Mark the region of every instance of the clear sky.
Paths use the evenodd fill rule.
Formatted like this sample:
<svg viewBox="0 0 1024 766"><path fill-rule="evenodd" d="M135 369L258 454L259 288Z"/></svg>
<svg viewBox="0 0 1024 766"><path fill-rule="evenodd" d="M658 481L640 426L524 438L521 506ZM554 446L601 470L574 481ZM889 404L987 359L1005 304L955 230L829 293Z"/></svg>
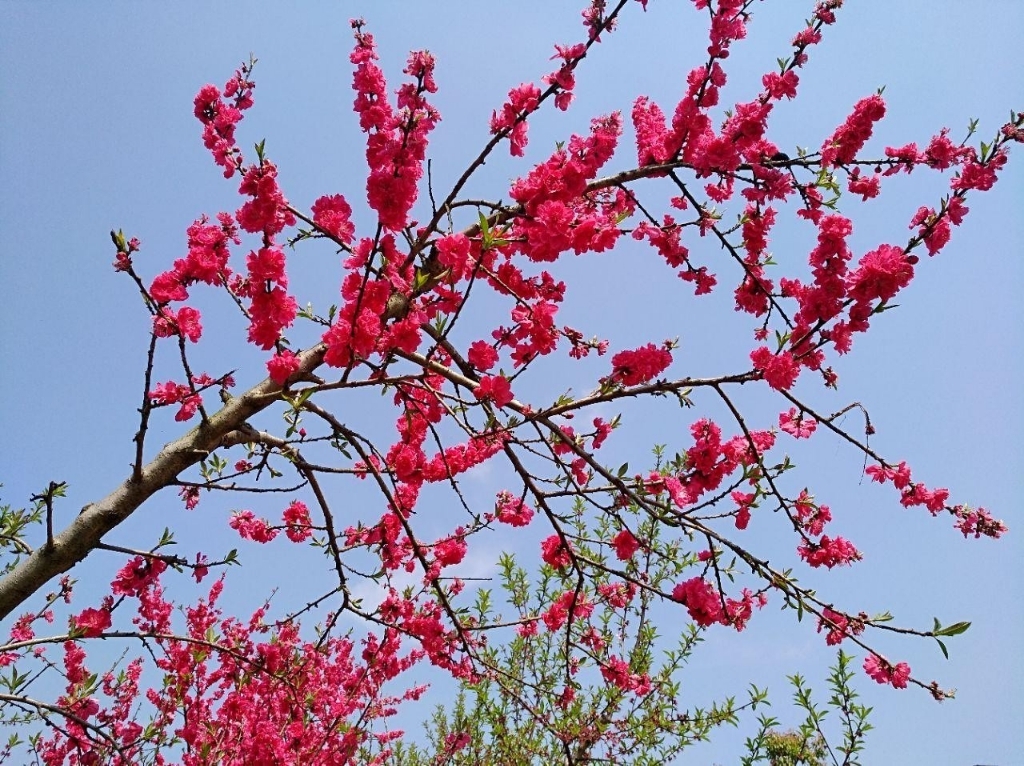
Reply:
<svg viewBox="0 0 1024 766"><path fill-rule="evenodd" d="M427 48L438 58L436 103L444 119L430 140L435 186L443 189L487 140L487 119L511 87L552 70L552 45L581 39L577 0L232 4L38 3L7 0L0 5L0 478L2 501L19 506L53 479L71 485L62 521L124 480L130 463L147 337L147 316L130 282L112 271L111 227L141 238L149 275L184 254L185 229L198 215L237 208L236 182L225 182L201 143L191 101L203 83L222 84L251 51L257 58L255 105L239 129L243 148L265 137L288 198L302 209L323 193L345 192L365 227L363 142L351 110L349 17L363 15L376 38L391 87L397 86L408 49ZM911 288L839 364L840 392L802 389L824 411L858 400L870 409L880 453L908 462L928 486L948 486L954 501L985 506L1011 527L1003 541L964 541L946 520L901 508L894 495L862 481L858 456L826 437L803 449L785 442L808 483L837 516L835 524L865 552L866 561L825 578L809 578L854 611L890 609L901 623L928 629L932 616L975 623L967 634L950 641L950 661L924 642L882 643L890 657L909 660L916 674L959 689L957 700L938 705L919 690L882 689L860 673L857 686L876 711L865 763L1019 764L1024 750L1024 593L1021 497L1024 492L1020 381L1024 371L1023 152L1017 151L993 192L971 197L969 217L937 259L925 259ZM991 135L1024 100L1019 48L1024 35L1024 5L1014 0L871 2L850 2L801 75L801 98L778 108L770 137L786 150L819 145L858 100L884 85L890 110L870 148L926 141L943 126L960 139L970 118L980 118L979 141ZM699 308L648 252L634 249L559 266L570 286L566 322L624 348L678 336L683 342L675 371L682 375L731 373L749 349L749 323L729 310L729 290ZM528 160L538 161L597 114L629 109L640 93L671 109L688 70L704 59L704 27L687 3L652 0L645 15L637 4L579 71L576 103L568 113L545 114L532 126ZM819 688L831 653L808 627L768 609L742 635L713 630L685 679L696 700L742 692L748 682L772 688L776 715L793 724L784 676L800 671ZM752 97L813 4L790 0L754 4L750 34L729 60L725 104ZM869 205L849 205L857 254L884 242L904 243L917 205L937 205L946 181L920 170ZM179 530L182 552L232 538L222 533L227 506L187 517L168 492L112 536L110 541L145 548L165 525ZM209 335L197 351L198 367L215 373L237 368L240 387L260 378L261 356L241 346L245 331L218 302L201 299ZM684 447L685 425L626 409L634 414L611 448L640 467L656 441ZM291 259L294 293L322 307L337 298L333 255L315 247ZM286 600L290 586L272 570L251 568L233 582L257 604L277 584ZM499 198L528 163L490 162L476 191ZM743 729L692 752L682 763L733 762ZM564 378L530 383L549 394L594 384L567 367ZM94 556L74 574L105 584L118 561ZM179 435L181 427L162 416L150 438L154 446ZM805 259L803 241L775 241L779 259ZM753 416L765 428L780 408L752 398ZM613 170L636 159L625 138ZM495 486L482 476L479 498L493 497ZM482 572L493 572L485 551L472 563ZM422 710L410 709L407 727L414 730ZM292 572L310 564L288 560Z"/></svg>

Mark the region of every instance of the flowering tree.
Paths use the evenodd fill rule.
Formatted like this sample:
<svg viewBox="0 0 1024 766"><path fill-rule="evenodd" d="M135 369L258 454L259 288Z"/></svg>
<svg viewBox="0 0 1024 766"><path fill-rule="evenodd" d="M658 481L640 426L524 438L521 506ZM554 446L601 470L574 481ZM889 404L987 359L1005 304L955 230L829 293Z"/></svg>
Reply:
<svg viewBox="0 0 1024 766"><path fill-rule="evenodd" d="M502 188L470 192L483 164L500 153L524 157L532 121L547 110L569 111L588 61L646 2L594 2L584 10L580 40L556 46L553 72L512 89L490 116L490 137L447 189L436 187L426 158L437 121L433 56L410 53L398 91L389 89L367 24L352 22L353 105L365 140L367 227L352 210L364 194L351 187L327 190L306 209L289 202L264 141L248 151L235 133L254 100L254 60L246 61L223 86L203 86L193 104L205 147L242 197L238 207L189 225L185 256L164 264L145 261L138 238L112 231L114 267L137 288L151 324L133 459L121 486L84 507L64 529L54 521L66 486L53 480L22 509L4 506L0 616L13 620L0 652L0 712L10 724L44 723L30 739L11 738L8 756L26 746L44 763L417 763L663 761L765 699L755 687L745 703L725 698L706 709L689 705L677 687L684 664L701 640L744 628L768 604L789 609L829 645L844 645L871 679L900 689L917 686L941 701L949 692L879 646L889 633L943 641L967 630L968 622L906 627L804 585L807 573L855 565L863 555L786 454L788 440L836 440L852 452L870 480L891 486L893 505L922 509L970 538L1001 536L1003 523L914 476L907 462L872 447L875 424L856 402L829 412L814 398L840 384L833 368L949 240L975 196L993 186L1024 126L1017 113L979 144L941 129L928 141L865 151L887 107L880 92L860 99L829 135L806 137L808 149L776 145L768 135L774 109L799 94L800 75L837 19L838 0L821 1L744 101L722 103L730 53L748 33L750 2L694 0L708 27L708 48L680 82L678 101L662 106L639 94L628 115L603 114ZM679 327L629 346L565 324L560 314L574 287L556 275L564 260L625 248L662 261L678 280L678 301L708 301L723 293L748 322L736 368L697 376L680 356ZM851 657L841 653L829 681L843 729L835 746L825 743L823 717L801 679L793 678L807 721L797 734L779 734L768 717L748 744L748 759L853 762L868 726L850 684ZM132 548L106 538L163 489L196 515L232 496L228 526L246 543L237 550L171 552L172 531ZM238 579L228 565L273 561L285 545L324 561L330 577L310 582L300 601L241 615L222 606ZM195 301L204 290L215 293L244 320L248 342L264 356L266 380L237 384L233 363L204 371L193 362L207 323ZM911 171L934 172L935 192L906 224L859 253L851 244L854 210ZM404 741L390 721L427 690L417 670L429 665L455 679L461 689L452 706L437 712L427 744ZM339 254L337 305L315 308L289 288L290 248ZM606 458L620 428L643 411L677 423L680 437L626 463ZM69 570L98 549L123 558L100 599L81 598ZM533 555L500 556L500 591L464 575L467 556L527 540ZM769 245L787 217L811 242L803 254L773 255ZM166 416L190 429L157 451L150 445L153 424ZM489 469L496 488L486 505L470 495L467 478ZM785 533L788 561L752 529ZM28 688L42 677L60 679L46 700ZM560 379L588 376L589 392L575 393ZM747 411L743 389L760 391L760 411ZM96 648L113 642L124 651L110 661ZM608 309L630 313L605 286ZM199 597L183 586L187 574L203 587ZM48 626L68 603L67 625Z"/></svg>

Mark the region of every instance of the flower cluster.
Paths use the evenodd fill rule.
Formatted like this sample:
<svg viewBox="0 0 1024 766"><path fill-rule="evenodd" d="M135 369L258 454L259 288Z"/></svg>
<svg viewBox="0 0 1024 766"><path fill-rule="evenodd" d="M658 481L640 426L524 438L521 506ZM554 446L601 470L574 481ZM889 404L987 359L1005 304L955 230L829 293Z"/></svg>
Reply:
<svg viewBox="0 0 1024 766"><path fill-rule="evenodd" d="M508 99L503 105L500 112L493 112L490 122L490 132L495 135L505 132L509 137L511 155L522 157L528 141L527 124L527 117L537 109L541 93L540 89L532 83L524 83L508 91Z"/></svg>
<svg viewBox="0 0 1024 766"><path fill-rule="evenodd" d="M230 178L243 162L241 154L237 148L234 134L236 125L240 122L243 116L242 112L253 105L252 92L255 84L250 78L252 64L242 65L225 85L223 93L213 85L205 85L194 99L194 115L203 125L203 143L213 155L215 162L224 168L224 178Z"/></svg>
<svg viewBox="0 0 1024 766"><path fill-rule="evenodd" d="M645 482L647 491L653 494L666 492L674 504L681 508L685 508L697 502L701 496L718 488L724 479L739 467L754 465L774 444L776 435L771 431L750 431L748 435L736 436L723 443L720 429L711 419L701 419L693 424L690 429L695 441L694 445L685 452L685 470L678 475L652 473Z"/></svg>
<svg viewBox="0 0 1024 766"><path fill-rule="evenodd" d="M214 382L206 376L193 377L192 386L167 381L156 385L147 395L152 405L161 406L176 404L180 405L175 415L175 420L181 422L191 419L202 405L202 397L196 387L210 384Z"/></svg>
<svg viewBox="0 0 1024 766"><path fill-rule="evenodd" d="M716 623L734 627L738 631L742 631L751 617L754 605L761 609L768 601L763 593L755 595L748 589L743 589L742 599L728 599L723 597L715 587L699 576L675 585L671 596L686 607L692 619L701 627L707 627Z"/></svg>
<svg viewBox="0 0 1024 766"><path fill-rule="evenodd" d="M322 230L340 242L346 245L351 245L355 234L354 225L351 221L352 210L349 204L341 194L319 197L312 205L311 209L314 223Z"/></svg>
<svg viewBox="0 0 1024 766"><path fill-rule="evenodd" d="M779 424L781 429L795 438L809 438L815 431L817 427L817 421L798 410L794 407L779 415Z"/></svg>
<svg viewBox="0 0 1024 766"><path fill-rule="evenodd" d="M495 517L500 521L515 527L528 526L534 515L534 510L520 498L517 498L509 492L502 490L497 496Z"/></svg>
<svg viewBox="0 0 1024 766"><path fill-rule="evenodd" d="M952 513L957 519L954 526L962 532L965 538L973 535L976 539L985 536L993 538L999 538L1009 530L1002 521L996 519L984 508L973 509L963 505L959 505L952 508Z"/></svg>
<svg viewBox="0 0 1024 766"><path fill-rule="evenodd" d="M513 396L508 379L502 375L482 377L473 395L479 400L487 400L491 401L498 407L503 407L509 404L513 401Z"/></svg>
<svg viewBox="0 0 1024 766"><path fill-rule="evenodd" d="M851 542L839 536L832 538L824 534L818 541L804 540L798 547L798 553L810 566L815 567L825 566L830 569L836 566L848 565L861 559L862 555Z"/></svg>
<svg viewBox="0 0 1024 766"><path fill-rule="evenodd" d="M437 92L433 77L434 58L426 52L413 52L403 72L414 78L415 83L406 83L399 89L396 110L389 103L384 72L374 63L378 58L373 36L363 31L363 21L352 21L355 32L355 46L349 60L354 66L353 87L357 94L354 106L362 129L367 135L366 159L369 170L367 182L367 197L370 207L377 212L381 225L392 232L406 228L409 213L417 197L427 145L427 136L441 117L427 101L424 94Z"/></svg>
<svg viewBox="0 0 1024 766"><path fill-rule="evenodd" d="M594 610L594 604L590 601L585 593L569 590L559 595L542 615L542 619L549 631L554 632L565 626L567 622L587 619Z"/></svg>
<svg viewBox="0 0 1024 766"><path fill-rule="evenodd" d="M846 637L863 634L865 626L863 617L853 618L826 607L823 611L818 623L818 632L827 631L826 642L830 647L840 644Z"/></svg>
<svg viewBox="0 0 1024 766"><path fill-rule="evenodd" d="M823 145L821 151L822 164L827 167L847 164L853 161L872 134L875 123L884 117L886 110L884 101L879 94L859 100L846 120Z"/></svg>
<svg viewBox="0 0 1024 766"><path fill-rule="evenodd" d="M562 63L556 72L543 76L542 81L557 90L554 99L555 107L563 111L567 110L572 101L575 84L574 68L577 62L585 55L586 49L585 44L579 43L569 46L555 45L556 53L551 59L561 59Z"/></svg>
<svg viewBox="0 0 1024 766"><path fill-rule="evenodd" d="M613 155L621 132L621 120L618 113L591 121L591 135L587 139L573 134L565 149L559 149L546 161L536 166L528 175L513 184L510 194L524 209L524 215L516 219L511 231L514 248L534 261L547 262L556 260L560 254L570 249L578 254L588 251L600 252L611 247L619 236L618 217L629 204L628 197L622 194L609 196L601 202L583 195L587 184Z"/></svg>
<svg viewBox="0 0 1024 766"><path fill-rule="evenodd" d="M229 524L231 528L237 531L242 538L260 543L267 543L273 540L279 532L272 527L267 520L259 518L250 510L242 510L233 514Z"/></svg>
<svg viewBox="0 0 1024 766"><path fill-rule="evenodd" d="M601 663L600 667L602 676L606 682L626 692L632 692L640 696L644 696L651 691L651 679L647 673L633 673L628 662L619 657L612 656Z"/></svg>
<svg viewBox="0 0 1024 766"><path fill-rule="evenodd" d="M635 350L625 350L617 353L611 358L613 370L608 380L622 386L635 386L651 381L667 369L672 361L672 355L666 347L657 347L653 344L648 344Z"/></svg>
<svg viewBox="0 0 1024 766"><path fill-rule="evenodd" d="M202 327L200 321L200 312L191 307L184 306L176 312L170 308L162 306L154 316L153 321L153 333L158 337L182 336L194 343L200 339L202 332Z"/></svg>
<svg viewBox="0 0 1024 766"><path fill-rule="evenodd" d="M870 654L865 658L863 667L867 674L879 684L890 684L895 688L906 688L910 677L911 670L908 664L903 662L894 665L878 655Z"/></svg>
<svg viewBox="0 0 1024 766"><path fill-rule="evenodd" d="M189 299L188 287L198 282L213 285L225 284L232 272L228 266L230 242L239 243L238 228L230 214L220 212L217 225L211 224L205 216L194 222L187 230L187 254L185 258L174 260L173 268L154 277L149 290L150 295L157 304L165 304Z"/></svg>
<svg viewBox="0 0 1024 766"><path fill-rule="evenodd" d="M905 461L901 461L897 466L878 465L867 466L866 473L873 481L883 484L889 480L901 493L901 504L905 507L924 506L935 516L944 509L949 496L949 491L943 488L929 491L923 484L912 482L910 469Z"/></svg>

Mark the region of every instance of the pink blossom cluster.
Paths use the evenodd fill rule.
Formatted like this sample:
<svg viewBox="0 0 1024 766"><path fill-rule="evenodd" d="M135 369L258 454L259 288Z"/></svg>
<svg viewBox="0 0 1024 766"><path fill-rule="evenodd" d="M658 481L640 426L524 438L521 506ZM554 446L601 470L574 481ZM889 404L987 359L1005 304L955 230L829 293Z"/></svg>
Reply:
<svg viewBox="0 0 1024 766"><path fill-rule="evenodd" d="M658 347L651 343L636 349L620 351L612 357L612 373L607 380L623 386L634 386L649 382L666 370L672 361L672 355L666 347Z"/></svg>
<svg viewBox="0 0 1024 766"><path fill-rule="evenodd" d="M453 629L446 629L441 617L442 613L441 607L433 599L418 606L412 599L400 595L397 591L391 588L379 611L382 618L419 642L425 655L433 664L450 672L457 678L473 679L475 675L468 658L459 659L461 649L465 648L469 639L462 633Z"/></svg>
<svg viewBox="0 0 1024 766"><path fill-rule="evenodd" d="M976 539L985 536L993 538L999 538L1009 530L1002 521L996 519L984 508L973 509L963 505L957 505L952 508L952 513L957 519L954 526L962 532L965 538L973 535Z"/></svg>
<svg viewBox="0 0 1024 766"><path fill-rule="evenodd" d="M475 398L482 401L486 400L493 402L496 407L504 407L513 401L513 396L508 378L501 375L495 376L483 376L474 392Z"/></svg>
<svg viewBox="0 0 1024 766"><path fill-rule="evenodd" d="M219 383L227 388L234 385L233 379L229 375L217 381L204 373L192 377L191 385L180 384L168 381L156 385L148 394L149 399L155 406L181 405L175 415L175 420L181 422L191 419L202 404L201 390Z"/></svg>
<svg viewBox="0 0 1024 766"><path fill-rule="evenodd" d="M341 194L320 196L311 206L314 223L323 231L344 245L351 245L354 237L354 225L351 220L352 211L350 206Z"/></svg>
<svg viewBox="0 0 1024 766"><path fill-rule="evenodd" d="M354 64L353 87L357 94L354 106L362 129L367 135L366 159L369 170L367 181L367 199L370 206L378 215L381 226L392 231L400 231L407 226L409 213L417 197L427 145L427 137L441 117L427 101L424 94L437 92L433 77L434 59L428 52L415 52L411 54L404 72L415 80L401 85L397 97L397 112L389 102L384 73L375 62L378 58L373 36L363 30L363 21L357 20L351 23L355 33L355 46L349 60Z"/></svg>
<svg viewBox="0 0 1024 766"><path fill-rule="evenodd" d="M253 105L252 92L255 84L251 79L251 64L241 66L225 85L223 93L213 85L204 86L194 100L194 116L203 123L203 143L213 155L215 162L224 168L224 178L230 178L243 162L241 154L237 148L234 134L236 125L240 122L243 116L242 112Z"/></svg>
<svg viewBox="0 0 1024 766"><path fill-rule="evenodd" d="M767 597L762 593L754 595L749 589L743 588L741 599L732 599L724 598L715 587L699 576L674 585L672 597L686 607L692 619L701 627L707 627L714 624L732 625L737 631L742 631L751 617L754 605L761 609L767 602Z"/></svg>
<svg viewBox="0 0 1024 766"><path fill-rule="evenodd" d="M618 216L628 205L628 196L621 194L605 197L603 205L583 194L587 184L613 155L621 132L621 117L616 113L607 117L595 118L591 123L591 134L587 139L573 134L565 149L559 149L546 161L536 166L528 175L513 184L510 194L522 207L525 214L516 218L510 233L514 245L513 250L521 252L533 261L548 262L556 260L562 252L572 249L578 254L589 251L601 252L613 246L619 235Z"/></svg>
<svg viewBox="0 0 1024 766"><path fill-rule="evenodd" d="M689 260L689 250L681 241L682 229L671 215L665 214L662 226L655 226L646 221L640 222L633 231L632 237L640 242L645 239L655 248L670 267L677 268L682 267L676 274L683 280L695 284L695 295L709 294L716 284L716 277L709 273L706 266L694 267Z"/></svg>
<svg viewBox="0 0 1024 766"><path fill-rule="evenodd" d="M558 534L547 537L541 542L541 556L543 561L550 566L557 570L561 570L566 568L571 564L572 558L572 554L570 548L562 538Z"/></svg>
<svg viewBox="0 0 1024 766"><path fill-rule="evenodd" d="M193 223L187 230L187 253L185 258L174 260L173 268L158 275L152 282L148 293L158 305L183 301L189 298L188 287L198 282L216 286L226 283L232 272L228 265L230 243L239 244L238 229L231 215L226 212L217 215L219 225L214 225L204 216Z"/></svg>
<svg viewBox="0 0 1024 766"><path fill-rule="evenodd" d="M842 537L838 536L831 538L827 535L823 535L818 541L804 540L798 547L798 555L814 568L824 566L830 569L836 566L849 565L861 559L862 555L851 542Z"/></svg>
<svg viewBox="0 0 1024 766"><path fill-rule="evenodd" d="M153 320L153 333L157 337L181 336L194 343L198 342L202 333L202 328L199 311L189 306L183 306L176 312L172 309L163 306L158 308Z"/></svg>
<svg viewBox="0 0 1024 766"><path fill-rule="evenodd" d="M613 656L601 662L600 667L602 676L606 682L626 692L631 692L641 696L648 694L652 688L650 676L646 673L632 673L629 663L619 657Z"/></svg>
<svg viewBox="0 0 1024 766"><path fill-rule="evenodd" d="M251 197L235 212L239 226L246 231L263 235L263 247L249 254L246 261L248 271L246 279L235 281L232 286L237 295L250 299L249 313L250 323L248 334L249 341L267 351L279 341L283 329L291 325L297 314L297 301L287 292L286 257L284 252L273 240L287 226L295 225L295 218L277 182L277 169L273 163L261 157L258 165L250 166L245 172L239 188L240 194Z"/></svg>
<svg viewBox="0 0 1024 766"><path fill-rule="evenodd" d="M640 542L631 531L627 529L622 529L610 541L617 558L622 561L629 561L635 554L642 547Z"/></svg>
<svg viewBox="0 0 1024 766"><path fill-rule="evenodd" d="M396 349L412 354L421 343L422 325L429 317L423 308L408 303L415 277L415 269L398 250L393 234L388 233L381 237L375 247L385 265L376 279L360 272L370 264L374 254L374 241L365 238L358 242L353 253L343 264L348 273L343 280L341 292L344 303L333 323L322 338L327 347L325 362L333 367L346 367L377 353L385 355ZM403 314L389 321L389 307L398 295L406 302Z"/></svg>
<svg viewBox="0 0 1024 766"><path fill-rule="evenodd" d="M908 664L903 662L894 665L878 655L872 653L865 658L863 666L867 674L879 684L890 684L895 688L906 688L910 677L911 670Z"/></svg>
<svg viewBox="0 0 1024 766"><path fill-rule="evenodd" d="M541 81L555 89L554 103L557 108L563 111L567 110L572 101L575 84L574 66L586 54L586 46L581 43L571 45L555 45L556 53L551 59L561 59L562 62L558 70L543 77Z"/></svg>
<svg viewBox="0 0 1024 766"><path fill-rule="evenodd" d="M779 415L779 424L781 429L795 438L799 439L804 438L809 438L815 431L817 427L817 421L794 407Z"/></svg>
<svg viewBox="0 0 1024 766"><path fill-rule="evenodd" d="M697 502L706 493L716 490L725 478L742 466L756 465L759 457L764 455L775 444L775 434L771 431L750 431L751 444L746 435L737 436L723 442L719 426L709 419L701 419L694 423L690 429L696 443L685 452L685 470L678 475L651 473L645 481L646 491L653 494L665 492L677 507L685 508Z"/></svg>
<svg viewBox="0 0 1024 766"><path fill-rule="evenodd" d="M549 631L555 632L570 622L588 619L594 609L594 603L590 601L585 593L572 590L567 590L554 599L552 605L542 614L542 620Z"/></svg>
<svg viewBox="0 0 1024 766"><path fill-rule="evenodd" d="M528 526L534 515L534 510L524 502L522 498L518 498L507 491L498 492L495 517L500 521L515 527L523 527Z"/></svg>
<svg viewBox="0 0 1024 766"><path fill-rule="evenodd" d="M772 207L763 208L758 204L749 203L745 208L742 227L743 245L745 253L743 260L745 274L734 293L736 309L757 316L766 314L770 306L770 300L774 287L772 280L767 277L763 262L769 257L768 250L769 233L776 220L776 212Z"/></svg>
<svg viewBox="0 0 1024 766"><path fill-rule="evenodd" d="M528 141L527 117L537 109L541 95L540 89L532 83L524 83L508 91L508 99L503 105L500 112L493 112L490 122L490 132L495 135L506 133L510 141L510 153L514 156L522 157Z"/></svg>
<svg viewBox="0 0 1024 766"><path fill-rule="evenodd" d="M795 520L806 534L815 537L822 535L825 524L832 520L832 516L829 506L817 504L805 488L791 506L795 516Z"/></svg>
<svg viewBox="0 0 1024 766"><path fill-rule="evenodd" d="M928 490L923 484L912 482L910 467L902 460L897 466L880 465L867 466L866 473L873 481L883 484L889 481L901 492L901 504L905 507L910 507L923 505L931 512L933 516L945 509L949 494L948 489Z"/></svg>
<svg viewBox="0 0 1024 766"><path fill-rule="evenodd" d="M873 132L874 124L884 117L886 110L884 101L879 94L859 100L846 120L823 145L821 151L821 158L823 166L827 167L847 164L853 161Z"/></svg>
<svg viewBox="0 0 1024 766"><path fill-rule="evenodd" d="M251 510L242 510L233 514L229 524L231 528L237 531L242 538L260 543L269 543L277 537L278 530L272 527L268 520L257 517Z"/></svg>
<svg viewBox="0 0 1024 766"><path fill-rule="evenodd" d="M840 644L846 637L859 635L863 633L865 626L863 617L853 618L826 607L823 611L818 623L817 632L827 631L826 642L830 647Z"/></svg>
<svg viewBox="0 0 1024 766"><path fill-rule="evenodd" d="M372 723L392 715L397 703L418 698L426 687L414 686L397 695L383 693L383 688L420 659L422 652L401 653L400 633L386 628L382 636L368 635L359 646L348 638L329 638L316 642L304 642L294 621L270 627L265 620L268 606L260 607L247 622L225 617L217 603L223 589L223 579L214 583L207 598L184 610L185 624L180 638L170 638L172 609L159 584L160 567L156 558L146 562L140 558L129 563L112 583L114 593L138 601L136 623L140 632L152 634L147 643L161 676L153 688L142 689L142 659L132 660L118 676L109 671L94 682L85 664L85 651L77 640L63 643L63 668L68 684L57 704L74 714L40 741L40 761L50 766L67 763L135 763L148 759L152 747L173 738L188 745L181 755L184 766L196 766L214 761L234 764L241 753L249 761L264 763L319 763L325 747L342 763L354 758L359 747L373 740L383 747L402 733L396 730L374 733ZM109 627L110 599L98 610L87 609L78 616L79 628L91 636ZM146 728L137 721L136 713L143 697L152 704L156 712ZM111 739L95 739L87 727L100 727Z"/></svg>

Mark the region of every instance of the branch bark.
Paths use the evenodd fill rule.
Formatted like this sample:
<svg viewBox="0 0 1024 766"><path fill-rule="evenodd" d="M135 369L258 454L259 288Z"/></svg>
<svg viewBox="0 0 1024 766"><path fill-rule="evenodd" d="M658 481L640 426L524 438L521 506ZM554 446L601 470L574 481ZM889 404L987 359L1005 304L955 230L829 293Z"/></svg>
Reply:
<svg viewBox="0 0 1024 766"><path fill-rule="evenodd" d="M181 472L198 463L218 448L251 441L254 430L246 421L278 400L282 387L267 378L243 394L233 398L207 420L180 438L165 445L152 461L145 465L138 477L130 477L103 499L85 506L71 524L54 536L52 546L40 546L0 581L0 620L4 619L53 578L69 570L95 549L105 535L127 519L156 492L172 484ZM299 368L291 378L296 381L309 375L322 364L326 347L321 344L301 353Z"/></svg>

